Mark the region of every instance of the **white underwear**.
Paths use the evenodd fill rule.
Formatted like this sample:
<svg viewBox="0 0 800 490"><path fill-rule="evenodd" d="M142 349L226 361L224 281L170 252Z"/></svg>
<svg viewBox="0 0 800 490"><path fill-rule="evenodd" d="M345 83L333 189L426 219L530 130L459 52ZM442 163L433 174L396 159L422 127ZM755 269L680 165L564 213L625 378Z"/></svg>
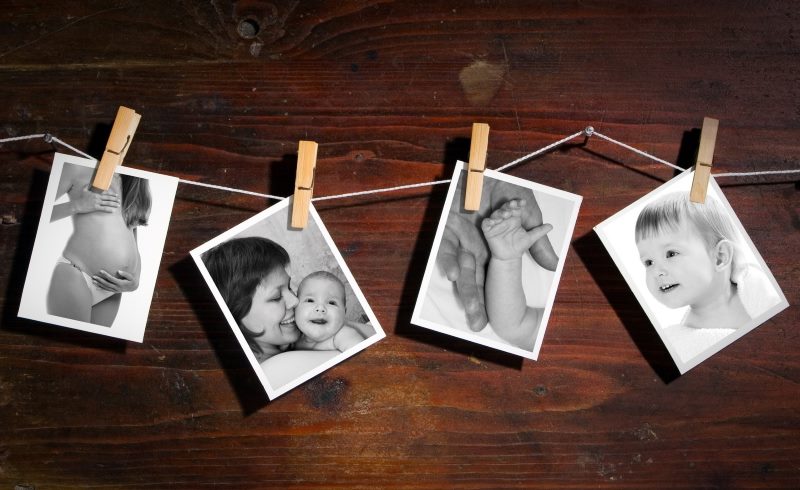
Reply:
<svg viewBox="0 0 800 490"><path fill-rule="evenodd" d="M83 271L76 265L68 259L62 256L57 258L57 263L64 263L72 266L81 273L92 297L92 301L91 305L93 306L108 298L116 293L112 291L105 290L95 284L90 275Z"/></svg>

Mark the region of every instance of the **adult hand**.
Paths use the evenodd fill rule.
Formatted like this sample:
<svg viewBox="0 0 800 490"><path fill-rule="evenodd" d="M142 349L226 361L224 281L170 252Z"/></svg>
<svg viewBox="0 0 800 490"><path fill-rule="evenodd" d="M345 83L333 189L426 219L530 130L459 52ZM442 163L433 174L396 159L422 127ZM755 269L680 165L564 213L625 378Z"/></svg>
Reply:
<svg viewBox="0 0 800 490"><path fill-rule="evenodd" d="M90 190L90 185L88 184L82 187L72 187L68 192L71 206L74 214L80 214L98 211L110 213L120 206L120 200L117 194L110 190L104 191L101 193L97 193Z"/></svg>
<svg viewBox="0 0 800 490"><path fill-rule="evenodd" d="M437 257L437 264L450 281L455 282L457 293L466 311L468 327L475 332L482 330L488 322L484 298L484 288L486 264L489 258L487 246L475 223L452 209L448 217Z"/></svg>
<svg viewBox="0 0 800 490"><path fill-rule="evenodd" d="M97 275L92 276L93 282L101 288L105 290L117 293L131 292L138 288L138 279L132 274L128 272L120 270L118 271L116 276L112 275L102 269Z"/></svg>

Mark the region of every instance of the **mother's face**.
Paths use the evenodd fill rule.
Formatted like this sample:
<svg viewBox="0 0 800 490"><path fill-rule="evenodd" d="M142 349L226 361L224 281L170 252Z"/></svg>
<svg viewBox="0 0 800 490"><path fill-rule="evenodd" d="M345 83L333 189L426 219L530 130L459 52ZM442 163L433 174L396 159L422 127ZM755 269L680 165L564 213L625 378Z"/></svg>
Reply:
<svg viewBox="0 0 800 490"><path fill-rule="evenodd" d="M287 345L298 340L301 334L294 321L294 309L298 302L297 297L289 287L290 277L286 270L280 268L273 271L264 278L257 288L252 298L250 310L241 320L241 325L253 335L256 342L277 346Z"/></svg>

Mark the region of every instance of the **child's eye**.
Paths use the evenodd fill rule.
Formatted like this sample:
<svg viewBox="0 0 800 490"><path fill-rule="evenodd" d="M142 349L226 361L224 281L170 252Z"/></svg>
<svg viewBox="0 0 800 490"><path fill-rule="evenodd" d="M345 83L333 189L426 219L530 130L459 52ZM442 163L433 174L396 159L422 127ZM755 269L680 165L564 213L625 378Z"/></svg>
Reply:
<svg viewBox="0 0 800 490"><path fill-rule="evenodd" d="M279 295L272 297L267 300L270 302L276 302L281 300L283 298Z"/></svg>
<svg viewBox="0 0 800 490"><path fill-rule="evenodd" d="M643 261L644 266L646 267L650 267L653 263L653 261L649 259L647 259Z"/></svg>
<svg viewBox="0 0 800 490"><path fill-rule="evenodd" d="M334 306L338 306L338 302L334 300L331 300L327 303Z"/></svg>
<svg viewBox="0 0 800 490"><path fill-rule="evenodd" d="M666 255L667 258L671 258L678 255L678 252L670 250L670 251L667 252Z"/></svg>
<svg viewBox="0 0 800 490"><path fill-rule="evenodd" d="M314 301L314 299L309 297L304 300L304 302L309 303L313 303Z"/></svg>

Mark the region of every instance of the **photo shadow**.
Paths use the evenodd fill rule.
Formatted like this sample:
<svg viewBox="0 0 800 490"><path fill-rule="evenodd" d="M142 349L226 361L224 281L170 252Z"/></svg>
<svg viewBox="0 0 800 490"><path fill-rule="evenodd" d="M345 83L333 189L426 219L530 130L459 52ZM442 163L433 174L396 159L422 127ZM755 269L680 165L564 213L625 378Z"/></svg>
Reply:
<svg viewBox="0 0 800 490"><path fill-rule="evenodd" d="M608 304L613 309L644 358L664 383L668 384L678 378L680 374L663 342L611 257L597 234L593 231L574 240L572 245L578 256L604 295Z"/></svg>
<svg viewBox="0 0 800 490"><path fill-rule="evenodd" d="M696 162L699 148L701 132L701 128L693 128L683 133L678 153L675 164L683 169L687 170L693 168ZM673 174L673 176L679 176L682 172L676 169Z"/></svg>
<svg viewBox="0 0 800 490"><path fill-rule="evenodd" d="M45 338L78 347L106 350L124 354L128 341L119 339L18 317L17 315L39 225L50 174L44 170L33 169L23 211L21 216L17 218L16 230L18 234L14 255L9 273L2 316L2 330ZM46 153L36 152L36 158L45 157ZM52 161L52 152L49 152L49 160ZM22 155L23 160L29 155Z"/></svg>
<svg viewBox="0 0 800 490"><path fill-rule="evenodd" d="M187 255L171 266L169 270L187 302L193 310L198 322L204 330L220 365L236 395L244 415L249 416L267 405L269 401L264 388L249 362L210 290L191 256Z"/></svg>
<svg viewBox="0 0 800 490"><path fill-rule="evenodd" d="M292 196L294 192L294 185L296 176L297 160L298 156L295 152L290 154L284 154L280 160L273 160L268 163L268 173L265 177L266 181L264 188L269 188L268 193L275 196L284 197Z"/></svg>
<svg viewBox="0 0 800 490"><path fill-rule="evenodd" d="M522 357L487 347L482 345L411 324L411 319L426 267L433 247L435 235L449 187L441 185L431 188L427 205L424 212L422 226L416 232L417 239L409 259L409 265L404 278L396 321L395 334L411 340L454 352L497 365L521 370L524 361ZM437 180L450 178L455 168L456 160L468 160L470 142L470 138L455 138L446 144L444 155L445 166Z"/></svg>

